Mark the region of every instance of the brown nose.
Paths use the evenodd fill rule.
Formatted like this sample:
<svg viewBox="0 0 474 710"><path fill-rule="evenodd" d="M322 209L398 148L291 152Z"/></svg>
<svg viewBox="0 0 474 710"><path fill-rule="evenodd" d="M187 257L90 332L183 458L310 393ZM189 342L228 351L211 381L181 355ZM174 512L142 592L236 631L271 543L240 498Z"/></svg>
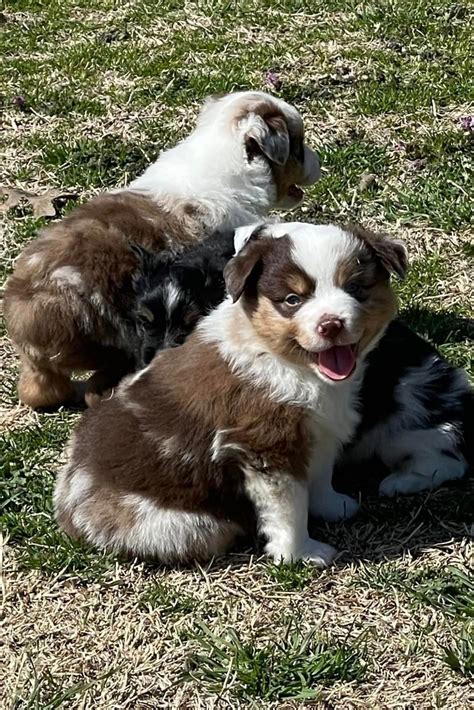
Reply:
<svg viewBox="0 0 474 710"><path fill-rule="evenodd" d="M340 319L334 316L325 315L318 324L317 329L318 334L319 334L325 338L332 340L336 338L339 334L343 327L343 324Z"/></svg>

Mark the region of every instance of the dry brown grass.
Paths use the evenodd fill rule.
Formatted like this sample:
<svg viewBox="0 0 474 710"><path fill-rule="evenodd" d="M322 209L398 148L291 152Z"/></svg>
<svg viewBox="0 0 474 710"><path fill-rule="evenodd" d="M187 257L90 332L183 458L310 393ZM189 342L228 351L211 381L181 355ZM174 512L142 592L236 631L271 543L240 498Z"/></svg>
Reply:
<svg viewBox="0 0 474 710"><path fill-rule="evenodd" d="M203 95L244 86L265 89L264 71L274 67L283 81L283 95L295 102L304 115L309 140L323 151L323 180L309 195L299 217L320 221L358 219L371 228L389 231L406 240L414 267L401 295L404 307L415 306L448 317L473 317L471 230L465 204L469 200L467 139L460 129L460 118L474 112L467 77L457 71L470 55L464 28L469 18L446 0L365 4L363 13L353 4L278 2L264 8L253 0L231 7L223 2L145 3L88 2L46 3L7 2L2 92L0 183L40 193L54 186L80 191L84 197L125 183L165 146L173 144L190 129ZM236 662L229 664L220 692L181 677L199 643L196 637L201 621L222 639L233 628L243 642L257 649L281 639L289 618L298 623L301 635L311 628L334 643L363 638L361 679L326 683L314 708L444 708L463 710L474 706L474 692L467 675L451 670L442 650L474 630L469 617L458 605L462 588L436 590L449 569L474 570L474 480L429 494L390 502L367 497L359 517L352 524L316 527L315 533L342 551L334 567L323 573L291 572L279 582L266 561L245 550L201 568L170 570L106 561L94 552L70 550L51 522L50 499L53 473L63 458L61 441L79 414L36 414L16 402L17 363L11 344L2 329L0 344L0 425L3 429L4 539L0 553L2 602L0 694L4 708L301 708L301 701L247 699ZM3 219L0 236L4 276L9 273L20 250L40 226L27 211L18 210ZM466 337L441 343L449 357L468 366L473 347ZM366 172L376 175L376 188L361 192L359 181ZM386 111L371 107L368 86L388 107ZM427 598L414 594L427 587Z"/></svg>

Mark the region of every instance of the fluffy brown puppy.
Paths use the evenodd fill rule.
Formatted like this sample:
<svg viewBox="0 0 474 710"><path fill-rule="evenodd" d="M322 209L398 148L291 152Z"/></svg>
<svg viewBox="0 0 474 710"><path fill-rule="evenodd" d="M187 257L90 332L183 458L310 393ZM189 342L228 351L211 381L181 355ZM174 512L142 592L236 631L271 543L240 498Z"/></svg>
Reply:
<svg viewBox="0 0 474 710"><path fill-rule="evenodd" d="M255 516L259 532L266 538L266 552L275 560L307 559L322 567L330 563L334 549L307 536L308 511L331 520L355 514L358 502L333 490L331 483L334 460L342 445L351 439L360 418L357 407L367 353L373 348L396 311L396 300L389 282L390 271L403 276L406 256L401 244L360 231L304 224L280 224L261 227L242 235L250 239L224 269L229 297L205 318L183 346L159 352L145 369L121 382L113 396L86 412L72 440L68 462L58 477L55 495L56 518L67 533L107 550L170 563L208 558L224 552Z"/></svg>
<svg viewBox="0 0 474 710"><path fill-rule="evenodd" d="M132 272L137 267L137 256L129 249L130 241L156 251L165 248L177 250L217 230L234 228L263 217L273 207L293 207L301 200L303 193L297 185L314 183L320 173L317 157L304 143L303 123L297 111L283 101L259 92L241 92L207 102L199 118L196 130L184 141L165 153L126 189L97 197L47 229L23 251L6 286L4 306L8 329L22 363L18 388L20 400L34 408L55 406L78 398L78 388L71 378L73 371L95 371L86 386L85 398L89 404L115 385L133 366L133 355L129 346L127 313L130 306Z"/></svg>

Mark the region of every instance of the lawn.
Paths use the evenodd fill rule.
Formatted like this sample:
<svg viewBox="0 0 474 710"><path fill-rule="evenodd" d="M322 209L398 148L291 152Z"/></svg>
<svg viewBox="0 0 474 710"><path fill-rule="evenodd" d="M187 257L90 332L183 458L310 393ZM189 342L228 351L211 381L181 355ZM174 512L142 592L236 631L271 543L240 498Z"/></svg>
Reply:
<svg viewBox="0 0 474 710"><path fill-rule="evenodd" d="M468 0L292 0L185 2L170 0L5 0L0 18L1 185L40 194L51 189L83 198L125 184L159 154L190 131L201 100L208 94L243 88L267 89L295 104L304 115L309 140L321 153L322 176L294 217L319 222L356 220L407 241L412 269L400 292L403 316L450 359L473 374L473 237L470 225L472 206L474 85L469 23L473 9ZM1 333L1 513L4 544L0 557L3 624L0 693L4 708L296 708L308 701L321 708L465 708L474 707L474 585L473 578L474 482L472 478L428 494L390 500L365 495L361 514L351 523L313 526L317 535L342 551L334 567L322 573L302 564L278 568L245 549L206 566L169 570L119 561L69 542L54 525L51 512L52 483L77 413L37 414L18 404L15 394L17 363L3 325ZM29 205L18 205L3 216L1 284L11 270L16 256L48 218L34 216ZM55 202L58 216L76 204L68 196ZM269 69L280 77L278 89L266 83Z"/></svg>

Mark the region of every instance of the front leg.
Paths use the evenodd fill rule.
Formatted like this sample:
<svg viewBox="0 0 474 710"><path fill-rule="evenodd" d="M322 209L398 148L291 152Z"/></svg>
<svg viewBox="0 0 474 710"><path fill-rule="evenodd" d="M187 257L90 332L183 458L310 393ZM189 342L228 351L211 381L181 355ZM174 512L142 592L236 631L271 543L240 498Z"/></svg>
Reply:
<svg viewBox="0 0 474 710"><path fill-rule="evenodd" d="M326 442L324 446L317 445L311 458L309 470L310 489L309 496L309 510L314 517L320 517L329 522L334 522L354 516L359 511L359 503L349 496L337 492L333 489L332 482L333 471L338 449L337 442Z"/></svg>
<svg viewBox="0 0 474 710"><path fill-rule="evenodd" d="M306 481L299 481L286 473L276 472L266 472L250 470L246 474L245 486L247 494L255 506L259 530L268 540L264 551L277 562L288 562L300 559L312 561L316 566L323 568L329 565L337 552L333 547L310 538L307 531L308 513L308 489Z"/></svg>

